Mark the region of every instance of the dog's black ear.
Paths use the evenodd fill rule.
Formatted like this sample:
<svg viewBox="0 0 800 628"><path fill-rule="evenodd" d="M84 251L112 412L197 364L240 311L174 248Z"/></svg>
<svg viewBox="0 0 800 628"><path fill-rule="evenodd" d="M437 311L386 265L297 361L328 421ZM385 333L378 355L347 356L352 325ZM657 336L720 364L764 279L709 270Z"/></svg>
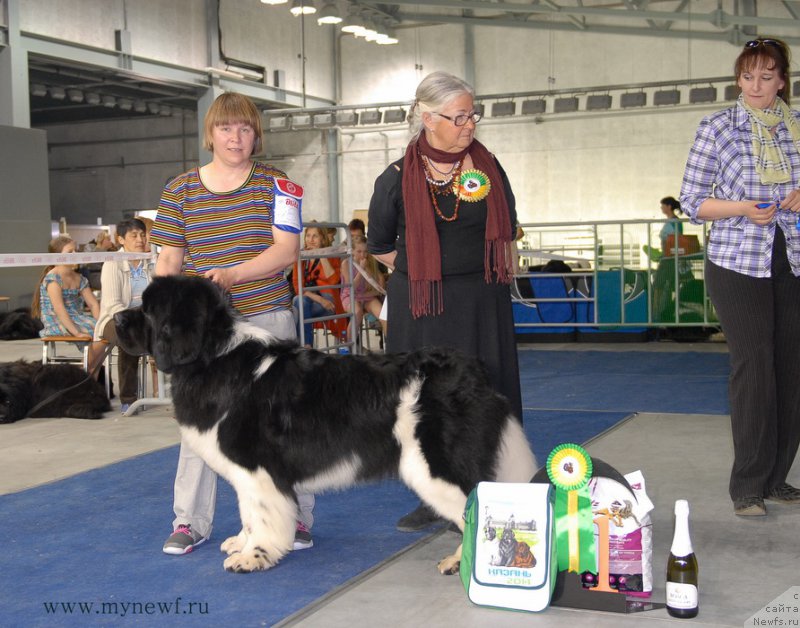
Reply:
<svg viewBox="0 0 800 628"><path fill-rule="evenodd" d="M144 355L150 353L150 331L142 311L141 307L127 309L117 313L113 317L119 344L129 355Z"/></svg>

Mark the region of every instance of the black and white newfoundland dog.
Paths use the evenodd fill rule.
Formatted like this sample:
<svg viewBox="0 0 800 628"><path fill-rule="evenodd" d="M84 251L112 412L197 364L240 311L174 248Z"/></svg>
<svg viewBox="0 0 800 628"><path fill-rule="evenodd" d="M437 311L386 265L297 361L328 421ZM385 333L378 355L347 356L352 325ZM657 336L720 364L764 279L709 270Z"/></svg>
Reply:
<svg viewBox="0 0 800 628"><path fill-rule="evenodd" d="M238 497L242 531L222 543L221 550L228 554L223 566L229 571L246 572L271 568L292 548L297 514L296 490L314 493L387 477L398 477L435 510L463 529L463 513L468 493L481 480L529 482L537 466L519 420L511 414L507 400L493 391L479 362L448 350L434 349L399 355L331 355L299 347L295 342L281 341L237 315L216 285L197 277L164 277L155 279L144 292L142 306L115 315L119 342L127 352L152 354L161 370L171 374L173 402L183 438L209 466L233 485ZM461 553L460 548L438 564L442 573L456 573Z"/></svg>
<svg viewBox="0 0 800 628"><path fill-rule="evenodd" d="M28 416L38 418L48 417L52 418L65 417L88 419L102 419L103 413L111 410L111 406L103 386L80 367L69 364L57 364L43 365L39 363L20 360L15 362L0 363L0 423L12 423Z"/></svg>

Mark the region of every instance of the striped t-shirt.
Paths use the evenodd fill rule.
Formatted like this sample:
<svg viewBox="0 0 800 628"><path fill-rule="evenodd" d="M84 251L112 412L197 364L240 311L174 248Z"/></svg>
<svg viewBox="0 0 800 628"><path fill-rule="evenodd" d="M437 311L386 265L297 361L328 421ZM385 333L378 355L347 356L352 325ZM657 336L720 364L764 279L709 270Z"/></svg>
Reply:
<svg viewBox="0 0 800 628"><path fill-rule="evenodd" d="M184 248L184 273L198 275L219 267L230 267L254 258L273 244L275 177L286 178L285 173L261 162L255 162L248 180L238 189L223 193L212 192L203 185L197 168L180 175L167 184L162 194L155 223L151 235L151 242L156 245ZM244 315L249 316L290 308L291 303L291 289L281 272L270 277L234 285L230 289L232 305Z"/></svg>

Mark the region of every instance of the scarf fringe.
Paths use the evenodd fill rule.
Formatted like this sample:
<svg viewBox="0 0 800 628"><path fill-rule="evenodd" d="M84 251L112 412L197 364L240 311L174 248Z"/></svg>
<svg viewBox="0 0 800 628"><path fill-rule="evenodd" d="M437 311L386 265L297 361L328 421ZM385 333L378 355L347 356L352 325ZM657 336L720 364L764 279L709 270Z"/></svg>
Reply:
<svg viewBox="0 0 800 628"><path fill-rule="evenodd" d="M497 283L510 284L513 279L513 270L511 266L511 256L509 253L508 242L501 240L487 240L485 244L484 275L486 283L490 283L494 280L491 273L494 273Z"/></svg>
<svg viewBox="0 0 800 628"><path fill-rule="evenodd" d="M442 289L442 280L409 280L410 301L412 315L415 319L425 316L436 315L441 314L443 310Z"/></svg>

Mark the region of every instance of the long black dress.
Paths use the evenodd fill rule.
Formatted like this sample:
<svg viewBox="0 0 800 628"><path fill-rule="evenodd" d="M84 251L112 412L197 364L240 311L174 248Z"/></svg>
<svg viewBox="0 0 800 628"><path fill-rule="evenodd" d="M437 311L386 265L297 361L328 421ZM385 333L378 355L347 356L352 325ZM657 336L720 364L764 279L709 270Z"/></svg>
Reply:
<svg viewBox="0 0 800 628"><path fill-rule="evenodd" d="M517 417L522 420L519 372L509 285L484 281L485 228L487 211L486 199L474 202L461 201L457 220L449 222L435 216L442 258L443 313L413 319L410 308L405 233L405 214L402 196L402 174L403 162L402 158L390 166L377 178L368 213L368 250L375 255L396 251L395 268L387 283L388 315L387 351L394 353L432 346L452 347L479 358L486 365L494 388L508 398ZM490 185L504 186L510 214L510 224L513 230L516 224L515 200L505 173L498 164L503 180ZM448 218L453 215L455 204L455 194L437 196L440 211Z"/></svg>

